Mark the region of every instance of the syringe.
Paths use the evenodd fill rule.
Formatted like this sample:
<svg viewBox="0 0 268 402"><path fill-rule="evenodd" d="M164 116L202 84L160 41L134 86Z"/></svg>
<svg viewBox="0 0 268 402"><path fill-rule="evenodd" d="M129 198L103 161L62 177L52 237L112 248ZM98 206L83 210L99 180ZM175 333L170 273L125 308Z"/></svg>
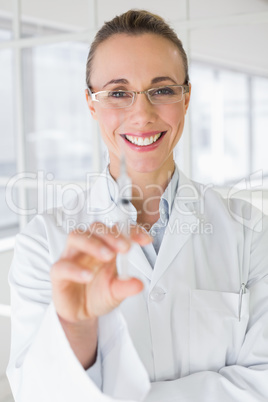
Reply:
<svg viewBox="0 0 268 402"><path fill-rule="evenodd" d="M129 208L132 194L132 183L130 178L127 174L126 163L123 151L121 155L120 168L120 175L117 180L119 191L118 205L120 209L120 219L119 228L122 234L127 238L131 237L130 236ZM125 254L120 254L119 263L120 270L119 271L119 275L121 279L129 279L128 265L128 261L127 253L123 253Z"/></svg>

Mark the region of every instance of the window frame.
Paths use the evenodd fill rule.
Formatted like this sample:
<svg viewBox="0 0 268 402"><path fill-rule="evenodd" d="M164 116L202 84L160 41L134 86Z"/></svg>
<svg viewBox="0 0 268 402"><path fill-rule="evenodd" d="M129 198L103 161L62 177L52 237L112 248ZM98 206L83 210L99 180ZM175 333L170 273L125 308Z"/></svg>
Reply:
<svg viewBox="0 0 268 402"><path fill-rule="evenodd" d="M35 46L70 41L80 41L89 43L93 38L98 26L97 6L96 1L88 0L92 11L90 18L92 23L92 15L94 29L88 29L81 32L63 32L60 28L57 33L57 27L52 29L52 34L47 36L26 37L22 37L21 32L21 0L12 0L13 9L12 22L6 26L12 26L13 39L0 42L0 50L7 48L13 49L14 53L14 79L16 91L16 116L17 124L16 128L17 134L17 152L16 159L18 172L25 172L25 143L24 122L23 105L22 88L23 84L22 79L22 50L26 48L31 48ZM173 23L173 27L183 39L185 49L189 56L189 61L191 64L190 39L190 34L192 30L218 26L221 25L230 25L265 22L268 23L268 12L243 14L220 17L213 17L195 20L190 20L189 4L186 8L186 14L184 19L178 20ZM191 137L189 116L187 117L183 135L180 146L182 155L182 160L181 167L187 175L191 176L191 169L192 165L191 156ZM94 153L94 170L99 170L101 166L101 145L99 139L99 131L96 123L93 132L95 144L98 151ZM31 187L27 181L18 187L18 193L19 203L23 208L27 208L27 190ZM27 216L19 216L19 230L20 232L27 223ZM10 177L0 176L0 184L5 185L8 181ZM31 24L28 24L28 29L31 30ZM1 251L1 239L0 241L0 253ZM63 185L68 182L62 182Z"/></svg>

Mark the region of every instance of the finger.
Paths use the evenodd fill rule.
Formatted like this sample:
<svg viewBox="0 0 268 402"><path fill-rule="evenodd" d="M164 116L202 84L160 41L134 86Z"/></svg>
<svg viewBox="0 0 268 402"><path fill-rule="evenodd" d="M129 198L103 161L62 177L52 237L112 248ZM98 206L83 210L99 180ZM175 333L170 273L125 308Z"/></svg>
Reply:
<svg viewBox="0 0 268 402"><path fill-rule="evenodd" d="M128 244L131 244L133 241L138 243L141 245L145 245L150 243L153 239L151 235L147 232L145 228L138 224L134 225L135 224L130 224L127 226L127 230L125 231L120 223L118 223L112 227L112 232L120 241L124 239L128 240ZM125 252L129 250L129 246L126 250L117 250L120 252Z"/></svg>
<svg viewBox="0 0 268 402"><path fill-rule="evenodd" d="M91 282L94 276L94 272L92 272L88 269L85 268L85 266L81 266L71 260L67 259L61 259L53 265L50 272L51 281L54 282L69 281L79 283L86 283ZM97 260L94 269L98 269L101 267L97 266Z"/></svg>
<svg viewBox="0 0 268 402"><path fill-rule="evenodd" d="M131 245L131 240L129 236L129 238L124 236L117 225L113 225L112 227L108 227L104 225L100 222L96 222L90 226L90 231L101 238L101 240L111 248L115 252L126 252L130 249Z"/></svg>
<svg viewBox="0 0 268 402"><path fill-rule="evenodd" d="M110 273L111 275L115 275L117 271L116 264L116 258L115 258L108 262L102 262L97 259L96 258L89 255L82 253L77 254L72 261L73 262L78 265L82 268L84 268L95 274L97 272L101 269L105 267L106 269L105 268L106 273Z"/></svg>
<svg viewBox="0 0 268 402"><path fill-rule="evenodd" d="M115 257L115 251L100 237L89 231L81 233L74 231L69 234L67 241L66 247L61 257L72 257L77 254L81 252L86 253L84 254L90 255L104 262L110 261L111 259Z"/></svg>
<svg viewBox="0 0 268 402"><path fill-rule="evenodd" d="M151 243L153 239L151 235L147 232L145 228L144 228L140 225L136 224L138 225L131 225L130 231L130 235L133 242L134 241L143 246L144 245Z"/></svg>
<svg viewBox="0 0 268 402"><path fill-rule="evenodd" d="M123 280L123 281L118 278L115 278L112 283L111 286L111 292L113 297L117 302L118 304L128 297L135 295L142 291L144 287L143 282L136 278L131 278L128 280Z"/></svg>

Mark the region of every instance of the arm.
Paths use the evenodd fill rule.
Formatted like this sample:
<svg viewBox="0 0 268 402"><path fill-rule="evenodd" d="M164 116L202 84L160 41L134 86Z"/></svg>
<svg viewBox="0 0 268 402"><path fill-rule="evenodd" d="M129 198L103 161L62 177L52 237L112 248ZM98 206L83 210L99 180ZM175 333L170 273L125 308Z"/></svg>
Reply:
<svg viewBox="0 0 268 402"><path fill-rule="evenodd" d="M52 296L53 292L50 279L50 268L53 263L51 260L50 247L43 218L38 217L29 224L23 234L18 235L15 250L14 257L9 277L11 289L12 315L12 335L10 359L7 373L16 402L57 401L73 402L79 398L79 402L88 401L89 397L97 401L111 400L102 394L83 368L82 355L76 347L77 337L77 328L73 331L69 331L70 327L69 322L66 329L61 325L58 312ZM145 371L142 368L132 344L128 340L119 348L127 355L132 355L142 373L142 377L138 377L133 382L131 371L118 361L117 370L113 370L112 376L118 376L125 381L126 387L121 396L126 397L131 394L139 401L147 391L149 386ZM106 350L105 361L109 362L110 357L119 346L120 334L126 332L126 326L121 316L115 310L108 314L104 314L104 321L108 324L107 338L100 337L100 349ZM141 392L139 381L142 378L144 385ZM96 343L92 347L95 359ZM112 347L107 347L112 340L114 340ZM87 361L85 367L92 362Z"/></svg>
<svg viewBox="0 0 268 402"><path fill-rule="evenodd" d="M71 346L77 358L85 370L91 368L95 362L97 357L97 335L98 321L97 319L89 320L84 323L79 323L75 324L71 322L69 322L58 316L60 323Z"/></svg>

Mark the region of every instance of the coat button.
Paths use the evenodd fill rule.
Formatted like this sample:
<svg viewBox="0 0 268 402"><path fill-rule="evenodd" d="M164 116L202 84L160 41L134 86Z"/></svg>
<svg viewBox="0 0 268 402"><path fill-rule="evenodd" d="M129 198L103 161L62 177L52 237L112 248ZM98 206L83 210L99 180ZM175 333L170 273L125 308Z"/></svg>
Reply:
<svg viewBox="0 0 268 402"><path fill-rule="evenodd" d="M156 301L158 302L163 300L165 296L166 293L165 292L162 288L158 287L156 287L151 291L150 296L149 296L152 301Z"/></svg>

